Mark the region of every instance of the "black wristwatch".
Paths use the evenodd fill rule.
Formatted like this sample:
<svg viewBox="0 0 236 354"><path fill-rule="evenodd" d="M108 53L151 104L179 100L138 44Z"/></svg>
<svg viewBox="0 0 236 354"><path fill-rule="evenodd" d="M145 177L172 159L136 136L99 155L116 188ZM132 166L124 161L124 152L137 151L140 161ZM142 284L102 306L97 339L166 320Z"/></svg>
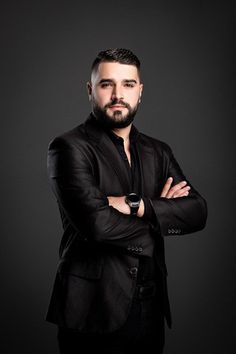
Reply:
<svg viewBox="0 0 236 354"><path fill-rule="evenodd" d="M131 213L131 215L137 215L138 210L140 205L141 197L135 193L131 193L126 196L125 201L130 207Z"/></svg>

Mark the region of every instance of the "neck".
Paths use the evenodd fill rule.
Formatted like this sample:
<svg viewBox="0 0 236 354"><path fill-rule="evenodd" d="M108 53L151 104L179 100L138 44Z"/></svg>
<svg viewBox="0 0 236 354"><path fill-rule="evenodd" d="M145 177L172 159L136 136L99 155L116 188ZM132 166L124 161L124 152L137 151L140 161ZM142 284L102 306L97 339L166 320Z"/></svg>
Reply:
<svg viewBox="0 0 236 354"><path fill-rule="evenodd" d="M113 132L120 137L121 137L125 140L123 141L127 141L129 140L129 136L132 125L132 122L130 125L124 128L116 128L112 129Z"/></svg>

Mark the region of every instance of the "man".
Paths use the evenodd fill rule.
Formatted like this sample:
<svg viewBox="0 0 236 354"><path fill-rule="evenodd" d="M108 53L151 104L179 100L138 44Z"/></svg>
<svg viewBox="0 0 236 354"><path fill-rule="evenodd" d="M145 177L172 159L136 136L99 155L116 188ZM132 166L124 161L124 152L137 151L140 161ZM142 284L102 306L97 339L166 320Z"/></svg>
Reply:
<svg viewBox="0 0 236 354"><path fill-rule="evenodd" d="M92 66L91 81L87 84L89 99L92 105L92 112L85 122L72 130L56 138L50 143L48 158L48 172L51 185L57 200L61 215L64 231L60 247L60 260L46 320L58 324L58 338L60 353L92 353L97 352L113 354L136 353L162 353L164 345L164 317L170 327L171 321L166 282L167 273L164 256L164 236L182 235L200 230L205 226L207 212L205 200L198 193L186 180L168 145L139 132L133 123L141 98L143 86L140 80L140 61L131 51L124 49L110 49L99 53Z"/></svg>

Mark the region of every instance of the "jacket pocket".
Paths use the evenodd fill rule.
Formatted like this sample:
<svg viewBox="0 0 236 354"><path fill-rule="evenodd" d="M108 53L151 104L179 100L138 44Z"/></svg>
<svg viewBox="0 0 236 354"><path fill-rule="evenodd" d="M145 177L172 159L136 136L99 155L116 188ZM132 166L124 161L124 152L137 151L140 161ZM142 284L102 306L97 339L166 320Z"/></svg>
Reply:
<svg viewBox="0 0 236 354"><path fill-rule="evenodd" d="M66 274L65 273L79 277L87 279L100 279L102 274L103 266L103 264L102 259L96 259L80 260L76 259L68 260L64 259L62 260L61 260L58 266L58 272Z"/></svg>

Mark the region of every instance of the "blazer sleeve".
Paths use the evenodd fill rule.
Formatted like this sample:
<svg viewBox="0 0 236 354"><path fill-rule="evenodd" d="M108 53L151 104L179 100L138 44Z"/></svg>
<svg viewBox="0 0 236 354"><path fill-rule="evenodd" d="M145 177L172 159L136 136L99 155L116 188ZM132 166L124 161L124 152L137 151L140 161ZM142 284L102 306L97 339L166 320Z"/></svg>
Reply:
<svg viewBox="0 0 236 354"><path fill-rule="evenodd" d="M172 150L167 144L163 144L164 146L163 152L164 172L166 179L169 177L173 177L173 186L184 179L191 188L188 196L169 199L162 197L155 199L150 199L154 211L156 215L158 231L164 236L181 235L192 233L200 230L205 227L207 216L207 204L205 200L193 187L186 178L174 156ZM162 182L166 183L166 180Z"/></svg>
<svg viewBox="0 0 236 354"><path fill-rule="evenodd" d="M48 151L48 176L53 191L60 206L64 211L68 219L75 229L87 240L118 246L126 249L129 253L136 254L143 256L153 256L154 240L148 223L137 217L121 213L111 206L109 204L107 196L100 190L95 178L94 173L95 166L91 160L87 155L83 146L73 144L67 140L61 137L57 137L50 143Z"/></svg>

